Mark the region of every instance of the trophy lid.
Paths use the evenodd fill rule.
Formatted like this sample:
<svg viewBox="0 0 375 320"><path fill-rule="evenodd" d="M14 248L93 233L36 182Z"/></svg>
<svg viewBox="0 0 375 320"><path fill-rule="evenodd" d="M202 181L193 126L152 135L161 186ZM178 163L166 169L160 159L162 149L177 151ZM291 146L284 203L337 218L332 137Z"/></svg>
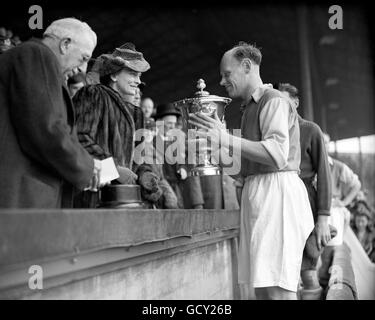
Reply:
<svg viewBox="0 0 375 320"><path fill-rule="evenodd" d="M205 96L209 96L209 92L208 91L204 91L204 90L206 87L205 81L203 79L199 79L197 82L197 86L196 87L200 90L196 92L195 95L196 96L201 97Z"/></svg>
<svg viewBox="0 0 375 320"><path fill-rule="evenodd" d="M231 98L223 97L215 95L210 95L210 93L209 92L204 90L206 87L205 81L203 79L199 79L197 82L196 88L199 90L195 92L195 93L193 98L186 98L179 101L174 102L177 104L183 103L182 104L190 102L197 100L204 101L209 102L207 101L218 102L222 102L226 105L230 103L232 100Z"/></svg>

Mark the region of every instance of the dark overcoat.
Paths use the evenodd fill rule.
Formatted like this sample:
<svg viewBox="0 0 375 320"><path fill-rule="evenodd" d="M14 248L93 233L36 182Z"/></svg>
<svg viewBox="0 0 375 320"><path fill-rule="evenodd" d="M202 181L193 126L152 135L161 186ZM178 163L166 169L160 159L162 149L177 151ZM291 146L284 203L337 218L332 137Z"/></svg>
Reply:
<svg viewBox="0 0 375 320"><path fill-rule="evenodd" d="M79 140L88 152L96 158L102 160L108 157L113 157L115 164L121 166L132 169L135 143L135 131L144 127L143 121L143 115L141 109L134 106L123 99L118 92L107 86L102 84L84 86L76 94L73 99L74 106L77 119L77 128Z"/></svg>
<svg viewBox="0 0 375 320"><path fill-rule="evenodd" d="M144 128L144 121L143 114L141 109L124 100L119 93L108 86L101 84L96 84L83 87L76 94L73 99L74 106L77 119L77 129L79 141L86 150L95 158L102 160L109 157L113 157L114 161L117 166L125 167L136 172L139 167L134 162L134 150L136 146L135 134L138 129ZM96 208L99 204L99 194L88 191L77 194L74 200L74 207L79 208ZM118 183L114 180L112 183Z"/></svg>
<svg viewBox="0 0 375 320"><path fill-rule="evenodd" d="M71 101L62 76L60 65L53 51L37 39L32 39L16 47L7 51L0 56L0 208L58 208L62 206L63 193L70 198L69 189L73 186L81 190L89 184L93 171L93 159L79 143L74 127L74 115Z"/></svg>

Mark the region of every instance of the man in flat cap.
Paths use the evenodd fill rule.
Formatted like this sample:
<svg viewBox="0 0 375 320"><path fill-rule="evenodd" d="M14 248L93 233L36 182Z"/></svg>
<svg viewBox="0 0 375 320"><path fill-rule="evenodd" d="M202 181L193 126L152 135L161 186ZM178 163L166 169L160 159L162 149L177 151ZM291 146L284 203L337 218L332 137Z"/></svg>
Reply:
<svg viewBox="0 0 375 320"><path fill-rule="evenodd" d="M57 208L71 204L73 186L80 190L87 188L97 191L100 166L100 162L92 158L78 141L74 126L73 108L65 82L67 78L81 71L85 72L87 63L97 43L96 35L87 24L73 18L65 18L53 22L45 31L42 39L32 39L6 51L0 55L0 204L0 208Z"/></svg>
<svg viewBox="0 0 375 320"><path fill-rule="evenodd" d="M93 68L99 75L100 83L86 86L77 93L73 100L76 111L78 134L79 140L89 153L97 159L102 159L112 156L117 167L120 177L112 183L123 184L140 184L142 188L142 194L147 201L157 202L163 193L158 184L158 176L152 172L151 166L141 165L134 165L135 134L136 130L144 128L144 120L142 110L131 103L138 87L141 83L140 78L142 73L150 69L150 65L144 58L142 53L137 51L132 43L126 43L109 54L103 54L97 58ZM75 201L75 207L98 207L98 195L91 192L83 192Z"/></svg>

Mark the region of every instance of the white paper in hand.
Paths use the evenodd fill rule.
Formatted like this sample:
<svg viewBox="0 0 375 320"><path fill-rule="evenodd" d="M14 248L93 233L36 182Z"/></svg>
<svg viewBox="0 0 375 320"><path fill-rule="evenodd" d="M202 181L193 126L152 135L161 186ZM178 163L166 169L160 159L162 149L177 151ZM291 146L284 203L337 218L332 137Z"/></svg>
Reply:
<svg viewBox="0 0 375 320"><path fill-rule="evenodd" d="M117 170L114 162L112 156L101 161L101 162L100 183L104 183L109 182L118 178L119 178L119 174Z"/></svg>

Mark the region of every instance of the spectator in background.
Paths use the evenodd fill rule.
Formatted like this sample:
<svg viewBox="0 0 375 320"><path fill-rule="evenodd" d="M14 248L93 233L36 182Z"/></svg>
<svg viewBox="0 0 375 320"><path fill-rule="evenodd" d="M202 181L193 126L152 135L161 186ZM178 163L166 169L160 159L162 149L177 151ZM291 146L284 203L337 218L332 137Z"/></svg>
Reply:
<svg viewBox="0 0 375 320"><path fill-rule="evenodd" d="M10 30L5 29L4 27L0 27L0 54L20 44L21 42L18 36L14 36L12 31Z"/></svg>
<svg viewBox="0 0 375 320"><path fill-rule="evenodd" d="M310 203L314 218L315 226L307 241L314 241L320 253L323 247L327 245L331 237L328 222L328 218L330 214L331 198L331 183L330 170L328 162L328 157L325 145L323 133L318 125L313 122L305 120L299 114L298 119L300 130L301 159L300 170L300 176L305 185L308 192ZM301 300L320 300L322 293L322 289L319 283L317 272L317 266L319 255L309 256L307 246L305 246L301 269L301 278L303 285L303 289L301 295ZM299 106L298 89L290 84L286 83L280 83L275 87L290 100L291 98L297 109ZM316 188L314 184L315 176L317 181Z"/></svg>
<svg viewBox="0 0 375 320"><path fill-rule="evenodd" d="M366 202L362 201L359 201L356 206L356 210L354 212L354 225L353 230L365 251L369 257L373 249L373 237L374 239L373 233L372 218L371 212Z"/></svg>
<svg viewBox="0 0 375 320"><path fill-rule="evenodd" d="M361 206L361 203L363 206L363 202L365 204L370 212L372 212L374 211L372 207L370 207L367 201L367 190L365 190L361 189L353 200L347 207L349 209L350 213L350 225L353 229L354 225L354 217L355 213L357 210L357 205Z"/></svg>
<svg viewBox="0 0 375 320"><path fill-rule="evenodd" d="M337 230L337 235L329 241L323 252L321 257L322 261L322 265L319 272L320 283L324 286L328 285L329 273L328 271L332 260L334 248L342 244L345 231L350 223L350 212L346 207L351 203L361 189L361 184L357 176L347 165L340 161L329 156L328 157L330 167L332 186L332 198L331 213L329 221L329 224L333 225ZM327 149L328 149L330 138L328 134L324 134L324 137Z"/></svg>
<svg viewBox="0 0 375 320"><path fill-rule="evenodd" d="M176 141L173 141L177 120L181 115L179 111L175 108L173 104L162 104L157 106L157 111L155 116L156 124L161 126L163 126L157 129L157 133L154 145L156 149L157 156L161 159L162 176L166 179L173 189L178 199L178 208L184 208L183 189L183 182L187 177L187 172L185 164L177 163L172 163L174 162L171 155L167 152L167 148ZM181 155L181 159L185 159L185 155ZM177 154L174 154L173 157L177 157ZM176 149L175 153L179 151ZM159 147L163 147L160 150Z"/></svg>
<svg viewBox="0 0 375 320"><path fill-rule="evenodd" d="M142 94L140 89L139 87L135 89L135 93L133 97L133 100L132 104L137 107L140 107L141 101L141 96Z"/></svg>
<svg viewBox="0 0 375 320"><path fill-rule="evenodd" d="M149 97L144 97L146 98L142 98L140 106L143 112L145 119L147 119L151 118L154 114L154 104L153 100Z"/></svg>
<svg viewBox="0 0 375 320"><path fill-rule="evenodd" d="M152 117L154 114L154 104L153 100L149 97L146 97L141 99L140 107L141 107L144 117L145 124L145 128L151 131L153 137L152 138L156 135L157 131L156 124L154 118Z"/></svg>

